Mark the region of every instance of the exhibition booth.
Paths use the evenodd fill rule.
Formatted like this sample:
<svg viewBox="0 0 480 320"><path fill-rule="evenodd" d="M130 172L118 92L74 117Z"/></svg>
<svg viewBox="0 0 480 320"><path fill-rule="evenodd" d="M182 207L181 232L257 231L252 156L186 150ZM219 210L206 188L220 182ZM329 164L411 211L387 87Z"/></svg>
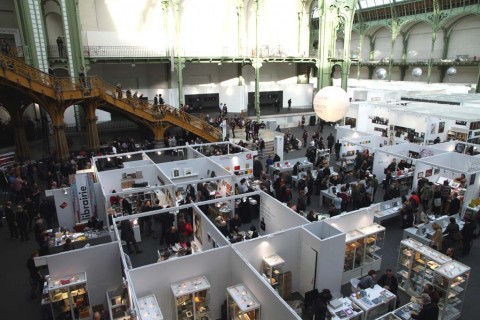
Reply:
<svg viewBox="0 0 480 320"><path fill-rule="evenodd" d="M423 159L418 159L414 175L415 181L423 177L437 185L441 185L447 179L453 192L457 193L462 201L462 215L466 207L473 199L478 198L480 187L480 158L470 156L452 152L449 152ZM463 180L461 176L463 174L466 176Z"/></svg>
<svg viewBox="0 0 480 320"><path fill-rule="evenodd" d="M48 270L42 298L42 312L48 318L59 319L76 317L84 319L93 319L93 312L105 310L113 320L113 313L127 317L127 310L132 306L123 278L123 267L121 261L121 248L118 242L114 242L55 254L34 258L37 266L46 266ZM108 292L120 292L120 294L108 297ZM113 300L115 304L115 309L112 305Z"/></svg>
<svg viewBox="0 0 480 320"><path fill-rule="evenodd" d="M398 181L401 186L408 187L408 190L412 189L413 173L417 160L423 158L429 157L448 152L439 149L435 149L430 146L424 146L413 143L401 143L394 145L388 145L376 150L373 167L373 172L381 182L386 177L385 170L395 158L397 165L404 159L406 163L406 170L397 170L396 172L392 172L392 178L394 181Z"/></svg>
<svg viewBox="0 0 480 320"><path fill-rule="evenodd" d="M345 234L344 250L340 251L344 253L343 274L341 284L348 283L351 279L366 275L370 269L379 270L381 265L382 253L385 234L385 228L374 222L375 214L375 209L367 208L342 214L326 220L324 222Z"/></svg>
<svg viewBox="0 0 480 320"><path fill-rule="evenodd" d="M435 144L430 145L429 147L433 149L437 149L446 151L453 152L453 151L459 153L474 156L479 156L480 154L480 146L479 144L471 143L455 140L451 140L446 142Z"/></svg>
<svg viewBox="0 0 480 320"><path fill-rule="evenodd" d="M229 303L239 304L236 309L230 305L226 306L229 311L232 319L238 313L247 313L249 316L241 319L300 319L292 309L282 300L277 297L274 291L234 248L230 247L220 247L198 255L193 255L175 260L150 265L130 270L128 277L131 281L137 302L143 297L153 294L158 302L163 318L149 318L153 319L181 319L185 318L200 319L217 319L222 318L222 305L226 304L227 289L233 286L244 285L240 293L247 301L235 300ZM168 277L159 277L158 274L168 274ZM246 305L255 307L250 309Z"/></svg>

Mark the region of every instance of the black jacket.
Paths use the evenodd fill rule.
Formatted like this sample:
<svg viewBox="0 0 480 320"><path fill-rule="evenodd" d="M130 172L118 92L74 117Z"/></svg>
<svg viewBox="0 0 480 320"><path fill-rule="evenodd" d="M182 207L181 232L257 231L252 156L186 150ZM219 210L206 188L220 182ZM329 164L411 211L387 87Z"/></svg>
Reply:
<svg viewBox="0 0 480 320"><path fill-rule="evenodd" d="M438 320L439 310L437 305L432 303L429 303L424 305L418 315L412 314L412 318L414 319L421 320Z"/></svg>
<svg viewBox="0 0 480 320"><path fill-rule="evenodd" d="M377 282L378 285L382 287L388 286L390 289L389 291L393 293L394 294L396 294L398 290L398 281L396 277L393 274L391 278L390 278L385 274L381 276Z"/></svg>

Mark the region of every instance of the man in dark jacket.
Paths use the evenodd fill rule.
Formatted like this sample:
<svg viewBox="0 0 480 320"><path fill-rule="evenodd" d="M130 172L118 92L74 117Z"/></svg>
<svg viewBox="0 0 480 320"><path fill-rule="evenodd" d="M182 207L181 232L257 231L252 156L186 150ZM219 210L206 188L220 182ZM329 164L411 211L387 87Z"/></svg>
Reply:
<svg viewBox="0 0 480 320"><path fill-rule="evenodd" d="M377 282L378 285L388 290L397 296L396 303L396 307L400 306L400 302L397 294L398 290L398 281L396 277L393 273L392 269L386 269L386 273L379 278ZM392 304L392 306L389 306L389 309L394 309Z"/></svg>
<svg viewBox="0 0 480 320"><path fill-rule="evenodd" d="M27 241L29 240L28 231L28 224L29 218L28 214L23 208L21 205L18 205L16 211L16 220L21 241Z"/></svg>
<svg viewBox="0 0 480 320"><path fill-rule="evenodd" d="M421 299L422 297L422 303L423 305L421 311L417 314L413 314L412 312L412 319L423 320L437 320L438 318L439 313L439 309L437 305L432 303L431 302L430 296L427 294L422 294Z"/></svg>
<svg viewBox="0 0 480 320"><path fill-rule="evenodd" d="M263 170L263 166L260 160L256 157L255 156L253 163L253 174L255 178L255 179L259 180L261 176Z"/></svg>
<svg viewBox="0 0 480 320"><path fill-rule="evenodd" d="M122 220L120 224L121 228L121 240L125 241L128 251L129 254L133 253L131 246L132 243L136 253L140 253L144 252L140 250L137 243L134 235L134 231L132 226L130 220L126 219L128 220Z"/></svg>

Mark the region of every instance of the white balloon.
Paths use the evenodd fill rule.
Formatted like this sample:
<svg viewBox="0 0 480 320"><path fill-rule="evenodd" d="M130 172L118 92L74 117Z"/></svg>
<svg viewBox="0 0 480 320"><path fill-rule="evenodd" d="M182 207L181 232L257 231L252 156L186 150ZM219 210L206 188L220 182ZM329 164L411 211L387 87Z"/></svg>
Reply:
<svg viewBox="0 0 480 320"><path fill-rule="evenodd" d="M342 88L338 87L329 86L323 88L315 95L313 105L314 105L314 109L318 117L325 121L330 122L335 122L343 118L346 114L350 105L350 100L348 95Z"/></svg>
<svg viewBox="0 0 480 320"><path fill-rule="evenodd" d="M416 78L419 78L422 74L423 72L421 68L417 67L418 68L414 68L412 71L412 76Z"/></svg>
<svg viewBox="0 0 480 320"><path fill-rule="evenodd" d="M381 80L384 80L387 76L387 70L383 68L378 68L380 69L377 69L376 73L376 77Z"/></svg>
<svg viewBox="0 0 480 320"><path fill-rule="evenodd" d="M449 67L446 72L448 76L453 76L457 73L457 69L456 68L452 66L453 67Z"/></svg>

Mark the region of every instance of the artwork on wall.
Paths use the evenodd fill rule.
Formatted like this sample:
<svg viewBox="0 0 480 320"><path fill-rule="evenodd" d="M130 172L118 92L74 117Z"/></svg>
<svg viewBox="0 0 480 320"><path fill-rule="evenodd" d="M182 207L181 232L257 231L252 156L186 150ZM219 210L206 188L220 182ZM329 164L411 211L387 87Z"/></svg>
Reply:
<svg viewBox="0 0 480 320"><path fill-rule="evenodd" d="M418 179L419 179L423 178L424 174L423 172L419 172L417 178Z"/></svg>
<svg viewBox="0 0 480 320"><path fill-rule="evenodd" d="M472 174L470 177L469 185L473 185L475 182L476 178L476 174Z"/></svg>
<svg viewBox="0 0 480 320"><path fill-rule="evenodd" d="M425 176L425 177L429 177L432 176L433 169L428 169L427 171L426 169Z"/></svg>
<svg viewBox="0 0 480 320"><path fill-rule="evenodd" d="M179 168L174 168L173 167L172 172L173 177L178 177L180 176L180 172Z"/></svg>
<svg viewBox="0 0 480 320"><path fill-rule="evenodd" d="M190 168L184 168L184 174L185 176L193 174L192 173L192 169Z"/></svg>
<svg viewBox="0 0 480 320"><path fill-rule="evenodd" d="M436 124L434 123L432 123L430 129L430 134L435 134L436 132Z"/></svg>
<svg viewBox="0 0 480 320"><path fill-rule="evenodd" d="M201 217L197 214L199 213L194 213L193 217L194 225L194 235L197 241L202 245L203 245L202 240L202 234Z"/></svg>
<svg viewBox="0 0 480 320"><path fill-rule="evenodd" d="M212 239L210 233L207 233L207 239L210 244L212 241Z"/></svg>
<svg viewBox="0 0 480 320"><path fill-rule="evenodd" d="M434 174L436 175L440 173L440 169L439 168L435 168L434 170Z"/></svg>
<svg viewBox="0 0 480 320"><path fill-rule="evenodd" d="M445 122L440 122L439 125L438 129L438 133L443 133L444 131L445 126Z"/></svg>

